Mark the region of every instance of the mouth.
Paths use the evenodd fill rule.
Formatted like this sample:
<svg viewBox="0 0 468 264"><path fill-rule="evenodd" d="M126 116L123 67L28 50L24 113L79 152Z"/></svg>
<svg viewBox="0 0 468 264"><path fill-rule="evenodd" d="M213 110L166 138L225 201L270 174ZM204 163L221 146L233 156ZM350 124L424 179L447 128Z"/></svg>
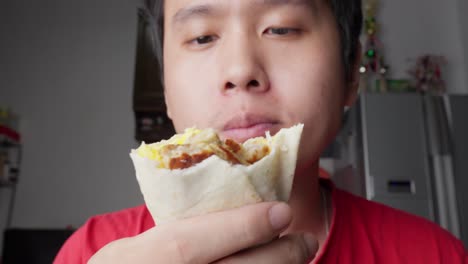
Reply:
<svg viewBox="0 0 468 264"><path fill-rule="evenodd" d="M265 134L268 130L273 135L279 130L278 127L280 123L278 120L266 116L249 114L245 114L234 118L227 122L220 133L222 138L225 139L229 138L234 140L237 142L242 143L251 138L265 136Z"/></svg>

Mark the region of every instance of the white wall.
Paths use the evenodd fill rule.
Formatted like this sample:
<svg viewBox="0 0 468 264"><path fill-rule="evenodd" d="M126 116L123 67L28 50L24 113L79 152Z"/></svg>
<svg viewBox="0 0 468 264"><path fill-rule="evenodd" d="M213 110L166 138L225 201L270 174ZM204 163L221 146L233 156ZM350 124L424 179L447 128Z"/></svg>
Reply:
<svg viewBox="0 0 468 264"><path fill-rule="evenodd" d="M79 226L91 215L137 205L142 202L128 153L136 144L133 138L133 118L131 108L136 31L136 2L131 0L51 0L35 1L15 0L2 3L0 18L0 73L0 105L10 105L20 114L24 148L24 155L13 221L15 227L64 227L68 225Z"/></svg>
<svg viewBox="0 0 468 264"><path fill-rule="evenodd" d="M380 1L381 7L380 13L378 18L381 24L381 39L384 45L386 59L391 68L391 77L398 78L408 78L406 71L409 65L406 59L413 58L428 53L444 55L449 62L446 66L445 77L447 84L447 88L450 93L468 93L468 81L466 77L468 72L465 47L462 42L461 27L459 16L465 16L466 12L459 12L458 4L467 0L415 0L411 1L405 0L390 0L388 1ZM465 19L465 33L466 31L466 17Z"/></svg>
<svg viewBox="0 0 468 264"><path fill-rule="evenodd" d="M464 73L467 86L468 86L468 15L467 17L468 11L468 1L466 0L458 0L458 15L460 27L462 43L462 46L464 50L465 67L465 71Z"/></svg>

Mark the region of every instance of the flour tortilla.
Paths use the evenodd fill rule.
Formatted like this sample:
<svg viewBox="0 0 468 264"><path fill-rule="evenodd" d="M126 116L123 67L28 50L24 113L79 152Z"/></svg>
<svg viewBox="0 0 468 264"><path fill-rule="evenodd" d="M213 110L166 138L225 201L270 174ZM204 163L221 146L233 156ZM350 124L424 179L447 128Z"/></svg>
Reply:
<svg viewBox="0 0 468 264"><path fill-rule="evenodd" d="M134 164L137 179L147 207L156 224L160 225L176 220L234 208L250 204L267 201L289 201L295 169L299 144L303 127L303 123L280 131L273 137L266 136L271 152L262 159L251 165L234 165L214 155L189 168L172 170L163 168L157 168L157 162L138 155L135 149L130 154Z"/></svg>

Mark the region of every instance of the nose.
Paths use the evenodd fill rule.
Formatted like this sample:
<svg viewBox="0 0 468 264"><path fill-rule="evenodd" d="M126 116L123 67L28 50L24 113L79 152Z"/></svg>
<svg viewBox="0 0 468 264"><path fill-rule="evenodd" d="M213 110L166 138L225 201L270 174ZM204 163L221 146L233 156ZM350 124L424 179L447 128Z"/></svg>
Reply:
<svg viewBox="0 0 468 264"><path fill-rule="evenodd" d="M245 36L241 37L237 37L235 41L227 41L222 50L223 53L221 65L222 77L222 82L221 86L224 92L232 92L245 91L259 93L264 93L270 89L270 85L268 77L264 69L264 65L259 51L255 47L256 45Z"/></svg>

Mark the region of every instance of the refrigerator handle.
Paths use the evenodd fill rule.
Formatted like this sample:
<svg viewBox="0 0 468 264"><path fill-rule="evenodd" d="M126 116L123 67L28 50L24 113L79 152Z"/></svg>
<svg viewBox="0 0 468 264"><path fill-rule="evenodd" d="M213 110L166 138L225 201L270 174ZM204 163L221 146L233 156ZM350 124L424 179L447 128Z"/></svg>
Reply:
<svg viewBox="0 0 468 264"><path fill-rule="evenodd" d="M370 169L369 162L370 164L369 155L368 142L367 127L367 121L365 117L361 119L362 142L363 147L364 168L366 197L368 200L373 200L375 197L375 186L374 177L370 173ZM366 106L366 94L362 94L360 102L360 110L362 114L367 113Z"/></svg>
<svg viewBox="0 0 468 264"><path fill-rule="evenodd" d="M435 188L437 195L437 204L439 216L439 224L441 226L449 231L458 238L461 236L459 219L455 194L455 184L453 178L449 175L453 175L452 166L452 157L449 155L433 155L433 161Z"/></svg>

